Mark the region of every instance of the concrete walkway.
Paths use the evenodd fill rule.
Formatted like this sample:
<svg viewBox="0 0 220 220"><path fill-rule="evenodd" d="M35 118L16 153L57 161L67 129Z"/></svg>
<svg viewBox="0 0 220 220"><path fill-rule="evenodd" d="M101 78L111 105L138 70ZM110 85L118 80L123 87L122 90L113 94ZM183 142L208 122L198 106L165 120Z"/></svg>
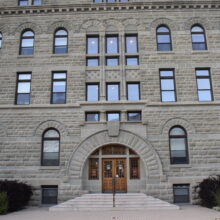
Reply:
<svg viewBox="0 0 220 220"><path fill-rule="evenodd" d="M167 210L155 211L151 210L147 211L116 211L84 212L61 212L63 211L55 212L49 212L47 208L31 208L17 212L2 216L0 216L0 220L220 220L220 212L215 211L210 209L203 208L198 206L182 206L180 210Z"/></svg>

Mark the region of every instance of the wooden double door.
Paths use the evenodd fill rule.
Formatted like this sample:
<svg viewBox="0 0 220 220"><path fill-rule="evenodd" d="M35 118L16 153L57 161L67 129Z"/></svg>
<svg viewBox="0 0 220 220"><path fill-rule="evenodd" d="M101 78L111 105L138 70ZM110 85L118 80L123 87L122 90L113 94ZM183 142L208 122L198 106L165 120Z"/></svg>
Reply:
<svg viewBox="0 0 220 220"><path fill-rule="evenodd" d="M123 159L114 158L110 158L112 159L102 159L102 189L103 193L109 193L113 191L113 186L112 182L114 177L116 180L116 184L115 186L116 192L127 192L127 187L126 168L126 159L122 158Z"/></svg>

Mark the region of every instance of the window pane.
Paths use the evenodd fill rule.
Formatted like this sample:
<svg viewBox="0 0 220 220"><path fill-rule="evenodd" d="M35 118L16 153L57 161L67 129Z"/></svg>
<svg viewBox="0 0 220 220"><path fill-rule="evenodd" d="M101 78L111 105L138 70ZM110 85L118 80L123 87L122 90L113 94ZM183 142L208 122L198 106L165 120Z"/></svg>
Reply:
<svg viewBox="0 0 220 220"><path fill-rule="evenodd" d="M212 101L211 91L209 90L207 91L198 91L198 97L199 101Z"/></svg>
<svg viewBox="0 0 220 220"><path fill-rule="evenodd" d="M57 198L58 190L56 186L52 187L44 187L43 185L42 190L42 204L57 204Z"/></svg>
<svg viewBox="0 0 220 220"><path fill-rule="evenodd" d="M45 140L44 143L44 147L43 152L48 152L53 153L51 152L55 153L53 152L59 152L59 140Z"/></svg>
<svg viewBox="0 0 220 220"><path fill-rule="evenodd" d="M181 150L185 151L186 147L185 138L170 138L171 150L171 151L175 150L173 151L183 151Z"/></svg>
<svg viewBox="0 0 220 220"><path fill-rule="evenodd" d="M114 36L116 37L108 37L106 38L107 42L107 51L105 51L109 54L110 52L110 54L114 53L118 53L118 37Z"/></svg>
<svg viewBox="0 0 220 220"><path fill-rule="evenodd" d="M51 129L47 131L44 135L44 137L59 137L59 133L55 130L53 129Z"/></svg>
<svg viewBox="0 0 220 220"><path fill-rule="evenodd" d="M25 31L22 36L23 37L34 37L34 33L31 31Z"/></svg>
<svg viewBox="0 0 220 220"><path fill-rule="evenodd" d="M157 29L157 33L162 33L160 32L165 33L169 32L169 29L167 27L163 26L162 26Z"/></svg>
<svg viewBox="0 0 220 220"><path fill-rule="evenodd" d="M67 49L68 51L67 46L63 45L65 46L55 46L54 51L55 54L58 54L67 53Z"/></svg>
<svg viewBox="0 0 220 220"><path fill-rule="evenodd" d="M28 0L19 0L19 6L27 6L28 4Z"/></svg>
<svg viewBox="0 0 220 220"><path fill-rule="evenodd" d="M66 79L66 73L54 73L53 76L54 79Z"/></svg>
<svg viewBox="0 0 220 220"><path fill-rule="evenodd" d="M87 40L87 54L98 54L99 52L99 44L98 46L99 42L99 38L97 37L88 37Z"/></svg>
<svg viewBox="0 0 220 220"><path fill-rule="evenodd" d="M128 84L127 86L128 92L127 90L128 94L128 100L138 100L140 99L139 88L139 84Z"/></svg>
<svg viewBox="0 0 220 220"><path fill-rule="evenodd" d="M209 76L209 70L196 70L196 75L199 76Z"/></svg>
<svg viewBox="0 0 220 220"><path fill-rule="evenodd" d="M61 30L56 31L55 36L67 36L67 31L63 29L59 29Z"/></svg>
<svg viewBox="0 0 220 220"><path fill-rule="evenodd" d="M159 43L170 43L170 36L168 35L159 35L157 36L158 42Z"/></svg>
<svg viewBox="0 0 220 220"><path fill-rule="evenodd" d="M94 0L95 3L101 3L103 1L101 0Z"/></svg>
<svg viewBox="0 0 220 220"><path fill-rule="evenodd" d="M21 80L30 80L31 78L31 74L19 74L18 79Z"/></svg>
<svg viewBox="0 0 220 220"><path fill-rule="evenodd" d="M204 30L199 26L195 26L190 30L193 32L203 32Z"/></svg>
<svg viewBox="0 0 220 220"><path fill-rule="evenodd" d="M118 66L118 58L107 58L106 62L107 66Z"/></svg>
<svg viewBox="0 0 220 220"><path fill-rule="evenodd" d="M33 38L31 39L22 39L22 47L33 47L34 43L34 39Z"/></svg>
<svg viewBox="0 0 220 220"><path fill-rule="evenodd" d="M158 43L158 51L170 51L171 49L171 44L169 43Z"/></svg>
<svg viewBox="0 0 220 220"><path fill-rule="evenodd" d="M46 164L49 165L55 165L55 163L58 163L59 159L59 153L57 152L44 152L44 156L43 154L44 160L46 162L45 166Z"/></svg>
<svg viewBox="0 0 220 220"><path fill-rule="evenodd" d="M211 89L210 82L210 80L208 79L197 79L198 89L209 89L207 90Z"/></svg>
<svg viewBox="0 0 220 220"><path fill-rule="evenodd" d="M61 92L57 93L53 93L52 96L52 104L65 104L66 102L66 93L64 92Z"/></svg>
<svg viewBox="0 0 220 220"><path fill-rule="evenodd" d="M116 2L116 0L107 0L108 3L112 3Z"/></svg>
<svg viewBox="0 0 220 220"><path fill-rule="evenodd" d="M206 49L206 44L204 43L193 43L192 46L193 50L206 50L207 48Z"/></svg>
<svg viewBox="0 0 220 220"><path fill-rule="evenodd" d="M188 203L189 201L189 185L187 184L182 185L184 184L180 185L175 185L173 186L174 194L174 203Z"/></svg>
<svg viewBox="0 0 220 220"><path fill-rule="evenodd" d="M138 58L136 57L127 57L126 60L126 65L129 66L134 66L138 65Z"/></svg>
<svg viewBox="0 0 220 220"><path fill-rule="evenodd" d="M110 101L115 101L119 100L119 85L117 84L109 84L111 85L107 85L107 96L108 94L107 100Z"/></svg>
<svg viewBox="0 0 220 220"><path fill-rule="evenodd" d="M192 41L195 42L205 42L205 39L204 34L192 34Z"/></svg>
<svg viewBox="0 0 220 220"><path fill-rule="evenodd" d="M86 116L86 121L92 121L90 122L99 121L99 113L87 113Z"/></svg>
<svg viewBox="0 0 220 220"><path fill-rule="evenodd" d="M107 121L119 121L120 117L120 114L118 113L107 113Z"/></svg>
<svg viewBox="0 0 220 220"><path fill-rule="evenodd" d="M174 80L172 79L162 79L161 82L161 89L164 90L174 90Z"/></svg>
<svg viewBox="0 0 220 220"><path fill-rule="evenodd" d="M34 0L33 3L33 5L41 5L42 4L41 0Z"/></svg>
<svg viewBox="0 0 220 220"><path fill-rule="evenodd" d="M87 101L98 101L99 92L98 85L87 85Z"/></svg>
<svg viewBox="0 0 220 220"><path fill-rule="evenodd" d="M130 112L128 114L128 121L140 121L141 119L141 113L139 112L132 112L134 113Z"/></svg>
<svg viewBox="0 0 220 220"><path fill-rule="evenodd" d="M67 38L66 37L60 38L61 37L55 39L55 45L58 46L67 45Z"/></svg>
<svg viewBox="0 0 220 220"><path fill-rule="evenodd" d="M137 53L137 36L126 36L126 52L129 53Z"/></svg>
<svg viewBox="0 0 220 220"><path fill-rule="evenodd" d="M160 76L163 77L172 77L173 75L173 71L169 70L161 70L160 72Z"/></svg>
<svg viewBox="0 0 220 220"><path fill-rule="evenodd" d="M162 91L162 102L174 102L175 100L175 92L173 91Z"/></svg>
<svg viewBox="0 0 220 220"><path fill-rule="evenodd" d="M172 128L170 132L170 135L186 135L184 130L183 129L179 127L174 127L176 128Z"/></svg>
<svg viewBox="0 0 220 220"><path fill-rule="evenodd" d="M87 58L87 66L99 66L99 58Z"/></svg>
<svg viewBox="0 0 220 220"><path fill-rule="evenodd" d="M22 105L23 104L30 104L30 94L24 94L20 93L22 94L17 94L17 100L16 104Z"/></svg>
<svg viewBox="0 0 220 220"><path fill-rule="evenodd" d="M34 50L33 51L33 47L29 47L31 48L21 48L21 55L29 55L33 54Z"/></svg>
<svg viewBox="0 0 220 220"><path fill-rule="evenodd" d="M53 92L65 92L66 88L66 82L62 81L57 81L59 82L53 82Z"/></svg>
<svg viewBox="0 0 220 220"><path fill-rule="evenodd" d="M18 88L17 92L20 93L30 93L30 82L19 82L18 84Z"/></svg>

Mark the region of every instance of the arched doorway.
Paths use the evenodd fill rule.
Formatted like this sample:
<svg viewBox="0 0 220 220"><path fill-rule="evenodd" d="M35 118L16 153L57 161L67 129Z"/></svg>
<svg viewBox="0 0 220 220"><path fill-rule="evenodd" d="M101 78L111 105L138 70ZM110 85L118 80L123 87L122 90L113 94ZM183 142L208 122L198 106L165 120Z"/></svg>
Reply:
<svg viewBox="0 0 220 220"><path fill-rule="evenodd" d="M116 144L108 144L94 151L88 158L83 171L83 188L91 192L97 192L110 193L113 191L113 187L112 182L114 177L116 180L116 192L120 193L131 192L139 192L145 188L145 183L146 177L142 162L140 158L136 152L122 145Z"/></svg>

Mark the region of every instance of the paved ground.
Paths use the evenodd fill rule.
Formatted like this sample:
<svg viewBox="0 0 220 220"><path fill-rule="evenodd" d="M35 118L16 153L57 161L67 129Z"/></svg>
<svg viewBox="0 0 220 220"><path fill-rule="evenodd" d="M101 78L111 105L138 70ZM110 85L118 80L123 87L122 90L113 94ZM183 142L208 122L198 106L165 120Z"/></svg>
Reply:
<svg viewBox="0 0 220 220"><path fill-rule="evenodd" d="M49 212L47 208L31 208L21 211L2 216L0 216L0 220L220 220L220 212L204 208L197 206L182 206L181 210L177 210L145 211L114 211L84 212L65 212L61 211L57 212Z"/></svg>

